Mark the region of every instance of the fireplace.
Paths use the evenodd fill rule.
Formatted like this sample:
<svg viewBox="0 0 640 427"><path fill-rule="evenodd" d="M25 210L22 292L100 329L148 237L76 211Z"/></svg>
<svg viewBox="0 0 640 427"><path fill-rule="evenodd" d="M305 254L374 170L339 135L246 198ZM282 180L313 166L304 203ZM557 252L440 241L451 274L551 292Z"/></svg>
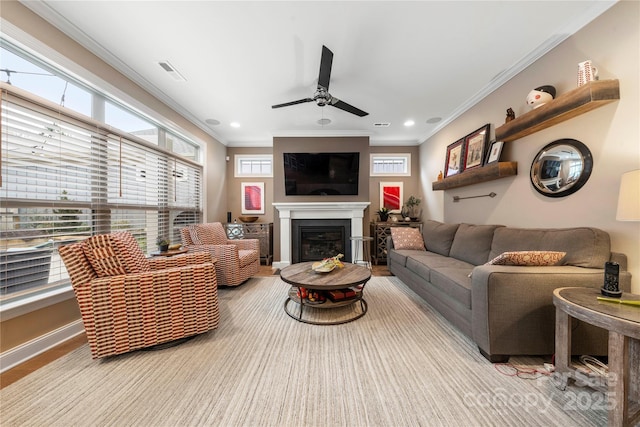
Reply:
<svg viewBox="0 0 640 427"><path fill-rule="evenodd" d="M299 220L293 220L291 225L292 229L291 235L292 239L292 263L323 260L322 259L334 256L340 253L344 254L343 261L351 262L351 246L350 242L351 230L351 221L344 219L303 219Z"/></svg>
<svg viewBox="0 0 640 427"><path fill-rule="evenodd" d="M284 268L292 263L292 244L293 238L292 221L306 219L316 222L320 220L327 220L344 219L350 223L350 230L346 236L347 247L349 248L349 257L354 253L357 244L359 253L364 253L360 242L348 240L352 236L362 236L364 211L369 206L370 202L357 202L345 201L343 202L277 202L272 205L278 210L280 230L280 260L273 263L274 268Z"/></svg>

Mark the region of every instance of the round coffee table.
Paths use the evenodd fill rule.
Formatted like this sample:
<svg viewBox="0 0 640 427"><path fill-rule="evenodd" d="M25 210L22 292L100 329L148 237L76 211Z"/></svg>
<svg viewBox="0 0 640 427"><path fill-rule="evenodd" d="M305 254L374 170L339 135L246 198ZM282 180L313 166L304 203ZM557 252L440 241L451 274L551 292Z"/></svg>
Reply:
<svg viewBox="0 0 640 427"><path fill-rule="evenodd" d="M364 288L371 276L370 270L365 267L344 262L344 268L335 268L332 272L318 273L312 270L313 262L305 262L291 265L282 269L280 275L283 281L292 286L288 293L288 297L284 304L284 309L287 314L294 319L301 322L318 325L333 325L347 323L358 319L366 314L368 307L363 295ZM331 309L350 305L360 302L360 310L354 312L353 316L343 319L332 321L318 321L303 318L303 313L306 306L323 309ZM321 303L313 302L299 296L303 293L302 288L309 290L320 291L327 295L327 299ZM343 299L330 299L329 294L335 295L335 291L342 291L345 290L353 291L354 295ZM299 314L294 314L289 307L291 302L297 303L299 307Z"/></svg>

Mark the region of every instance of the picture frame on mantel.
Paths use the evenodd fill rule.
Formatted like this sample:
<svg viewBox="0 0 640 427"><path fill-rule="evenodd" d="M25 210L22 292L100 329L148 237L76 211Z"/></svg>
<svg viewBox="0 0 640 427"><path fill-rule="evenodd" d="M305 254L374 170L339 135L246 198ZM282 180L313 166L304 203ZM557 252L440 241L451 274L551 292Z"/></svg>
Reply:
<svg viewBox="0 0 640 427"><path fill-rule="evenodd" d="M460 173L463 165L464 143L464 139L460 139L447 147L446 157L444 171L445 169L445 177L449 177Z"/></svg>
<svg viewBox="0 0 640 427"><path fill-rule="evenodd" d="M244 215L249 214L247 215L265 214L264 182L241 182L241 195L242 199L241 212Z"/></svg>
<svg viewBox="0 0 640 427"><path fill-rule="evenodd" d="M490 124L485 124L485 125L471 133L464 138L464 164L462 170L463 171L474 168L483 166L490 137Z"/></svg>
<svg viewBox="0 0 640 427"><path fill-rule="evenodd" d="M385 207L389 209L390 213L396 214L401 212L403 196L403 182L380 182L380 208Z"/></svg>

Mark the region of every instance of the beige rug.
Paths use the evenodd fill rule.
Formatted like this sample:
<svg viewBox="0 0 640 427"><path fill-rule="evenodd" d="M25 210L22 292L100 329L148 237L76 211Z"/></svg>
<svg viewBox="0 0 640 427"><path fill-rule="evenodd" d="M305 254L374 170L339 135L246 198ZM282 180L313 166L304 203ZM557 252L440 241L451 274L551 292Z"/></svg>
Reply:
<svg viewBox="0 0 640 427"><path fill-rule="evenodd" d="M237 288L220 289L221 323L219 329L197 337L179 346L158 351L141 351L102 360L92 360L86 345L0 391L0 422L2 426L435 426L527 426L582 426L606 424L603 395L586 388L574 387L564 392L557 390L547 376L533 381L505 375L480 355L475 345L450 325L395 277L374 277L364 290L370 311L361 319L338 326L317 326L300 323L287 316L282 308L289 287L277 277L259 277ZM542 359L514 358L516 364L541 367Z"/></svg>

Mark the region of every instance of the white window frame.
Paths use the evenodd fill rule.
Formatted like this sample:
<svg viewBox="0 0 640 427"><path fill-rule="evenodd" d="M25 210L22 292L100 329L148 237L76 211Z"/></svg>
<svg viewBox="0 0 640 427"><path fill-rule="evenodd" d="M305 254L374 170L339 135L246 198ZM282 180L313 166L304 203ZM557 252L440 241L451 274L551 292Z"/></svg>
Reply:
<svg viewBox="0 0 640 427"><path fill-rule="evenodd" d="M234 177L238 178L253 177L273 177L273 155L269 154L235 154L234 157ZM271 165L271 173L241 173L242 168L241 166L244 161L261 161L259 162L269 161Z"/></svg>
<svg viewBox="0 0 640 427"><path fill-rule="evenodd" d="M384 177L397 176L411 176L411 153L370 153L370 176ZM398 159L402 160L405 165L405 172L375 172L374 165L376 161L381 161L388 160L386 161L398 160Z"/></svg>

